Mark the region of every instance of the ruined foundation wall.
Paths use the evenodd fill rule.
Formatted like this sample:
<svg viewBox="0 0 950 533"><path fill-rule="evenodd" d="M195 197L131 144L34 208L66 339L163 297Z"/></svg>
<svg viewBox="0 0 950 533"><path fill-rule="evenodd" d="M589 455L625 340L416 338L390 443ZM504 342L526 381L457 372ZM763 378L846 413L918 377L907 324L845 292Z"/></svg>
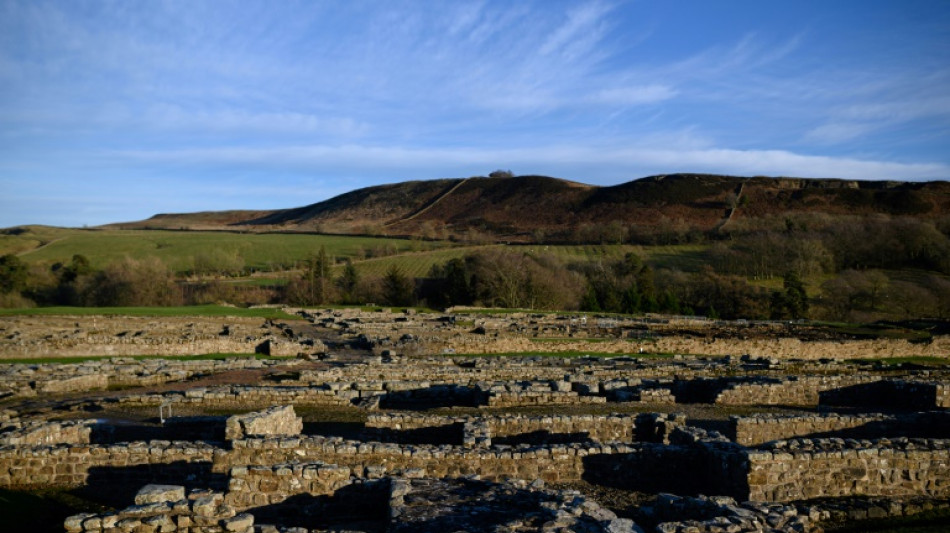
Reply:
<svg viewBox="0 0 950 533"><path fill-rule="evenodd" d="M757 357L791 358L813 360L828 358L837 359L851 359L858 355L870 358L884 358L918 356L940 357L945 358L950 357L950 337L941 336L926 344L918 344L903 340L886 339L835 341L804 341L794 338L752 339L702 339L691 337L671 335L640 343L632 343L625 340L601 342L568 341L552 344L548 348L553 352L560 351L636 354L642 349L647 352L694 354L717 356L748 354ZM495 339L482 339L464 338L425 343L429 353L438 353L446 349L453 349L458 353L481 354L485 353L538 352L539 343L520 337Z"/></svg>
<svg viewBox="0 0 950 533"><path fill-rule="evenodd" d="M582 434L591 440L597 442L632 442L636 441L635 428L635 416L614 414L605 416L596 415L504 416L481 416L476 419L469 417L448 417L392 413L371 414L367 419L366 426L369 435L381 434L378 430L408 431L422 429L448 428L453 426L473 423L478 426L479 436L490 437L503 437L540 432L555 434Z"/></svg>
<svg viewBox="0 0 950 533"><path fill-rule="evenodd" d="M824 391L880 381L881 377L873 376L806 376L793 379L787 379L777 383L745 383L737 384L721 392L715 399L715 403L725 405L794 405L809 406L818 405L820 400L820 393Z"/></svg>
<svg viewBox="0 0 950 533"><path fill-rule="evenodd" d="M119 404L139 406L157 406L163 403L171 403L173 407L178 404L196 406L210 409L221 408L253 408L277 405L303 404L310 405L350 405L349 397L322 387L270 386L246 386L234 385L230 386L190 389L183 393L152 394L124 396L117 399Z"/></svg>
<svg viewBox="0 0 950 533"><path fill-rule="evenodd" d="M152 441L112 445L75 445L31 447L0 447L0 487L37 487L60 486L73 487L87 485L91 476L106 475L108 470L128 482L136 481L140 486L152 482L157 474L172 478L177 468L182 479L195 473L195 464L207 463L206 471L210 475L210 466L214 458L216 448L208 444L189 442ZM153 464L154 468L127 468ZM125 468L127 472L117 472Z"/></svg>
<svg viewBox="0 0 950 533"><path fill-rule="evenodd" d="M595 416L589 415L569 416L564 415L541 416L483 417L491 437L501 437L545 431L554 434L584 434L594 442L631 442L635 441L634 426L634 416L626 415Z"/></svg>
<svg viewBox="0 0 950 533"><path fill-rule="evenodd" d="M894 417L877 414L871 415L849 416L845 415L813 416L794 416L732 417L731 421L733 437L737 443L747 446L756 445L772 441L823 433L836 432L867 425L893 421Z"/></svg>
<svg viewBox="0 0 950 533"><path fill-rule="evenodd" d="M595 455L603 456L638 452L641 446L616 444L559 445L540 447L527 447L504 450L485 448L468 448L452 446L402 445L387 443L350 441L334 438L311 437L295 439L247 439L233 442L234 449L216 463L215 470L220 470L225 462L234 465L265 465L292 462L321 462L349 467L355 477L367 477L368 471L385 474L397 471L417 471L421 476L434 478L457 477L476 474L487 480L502 480L507 478L542 479L547 482L580 481L584 473L586 458Z"/></svg>
<svg viewBox="0 0 950 533"><path fill-rule="evenodd" d="M84 420L78 421L48 422L34 422L11 428L7 431L0 434L0 446L32 446L66 444L87 444L91 442L91 435L96 421Z"/></svg>
<svg viewBox="0 0 950 533"><path fill-rule="evenodd" d="M905 497L925 495L936 498L950 498L950 449L947 441L916 439L890 447L878 447L874 441L852 442L837 439L824 439L808 441L796 441L798 448L780 446L748 452L748 483L750 500L776 502L829 497L872 496Z"/></svg>
<svg viewBox="0 0 950 533"><path fill-rule="evenodd" d="M928 412L902 416L878 414L850 415L771 416L731 417L732 437L737 443L748 446L757 445L768 442L799 437L831 436L852 438L911 437L950 438L950 412Z"/></svg>
<svg viewBox="0 0 950 533"><path fill-rule="evenodd" d="M228 491L225 496L225 502L236 510L241 511L252 508L280 503L297 494L330 495L340 488L351 483L350 468L320 463L290 464L247 466L232 467L229 474Z"/></svg>

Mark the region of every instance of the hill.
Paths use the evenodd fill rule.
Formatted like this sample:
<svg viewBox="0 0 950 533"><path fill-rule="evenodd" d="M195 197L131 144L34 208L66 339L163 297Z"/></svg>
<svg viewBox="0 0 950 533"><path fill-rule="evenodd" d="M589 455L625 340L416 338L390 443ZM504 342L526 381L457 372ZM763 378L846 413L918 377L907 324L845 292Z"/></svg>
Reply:
<svg viewBox="0 0 950 533"><path fill-rule="evenodd" d="M742 219L746 225L792 213L821 213L831 215L866 215L877 214L935 219L950 213L950 183L719 176L700 174L674 174L640 179L614 186L602 187L542 176L497 177L414 181L363 188L317 203L293 209L266 211L236 211L156 216L144 221L112 225L124 229L223 229L243 231L277 231L473 238L501 241L524 242L539 240L585 242L619 240L629 231L653 235L669 230L707 233L719 231L732 220Z"/></svg>

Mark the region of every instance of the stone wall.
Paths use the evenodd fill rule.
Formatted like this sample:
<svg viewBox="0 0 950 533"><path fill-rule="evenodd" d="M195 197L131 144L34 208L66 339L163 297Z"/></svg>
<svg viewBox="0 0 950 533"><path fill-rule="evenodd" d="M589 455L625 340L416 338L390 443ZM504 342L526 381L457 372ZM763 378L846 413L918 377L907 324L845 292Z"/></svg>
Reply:
<svg viewBox="0 0 950 533"><path fill-rule="evenodd" d="M92 390L100 390L110 387L150 386L175 381L181 381L195 376L240 369L254 369L281 366L296 366L302 362L294 360L260 360L250 357L233 357L220 360L188 360L158 359L136 360L128 358L109 358L65 364L0 364L0 396L7 395L30 397L40 394L51 394Z"/></svg>
<svg viewBox="0 0 950 533"><path fill-rule="evenodd" d="M501 438L536 435L541 442L547 437L559 440L570 437L573 441L612 442L632 442L636 440L634 415L560 415L538 416L511 415L507 416L448 417L394 413L369 414L365 424L367 437L394 436L398 442L399 432L440 431L458 431L460 440L474 444L477 439L480 447L490 446L493 438Z"/></svg>
<svg viewBox="0 0 950 533"><path fill-rule="evenodd" d="M301 418L297 416L292 405L273 407L264 411L232 416L227 419L225 426L225 439L230 440L241 439L251 437L281 436L289 436L300 435L303 428L303 423Z"/></svg>
<svg viewBox="0 0 950 533"><path fill-rule="evenodd" d="M947 498L950 494L950 440L900 439L866 441L827 439L780 441L762 449L747 452L749 499L759 501L790 501L807 499L858 496L878 496L899 497L924 495L935 498Z"/></svg>
<svg viewBox="0 0 950 533"><path fill-rule="evenodd" d="M239 514L230 506L226 504L222 493L209 491L193 491L185 497L185 487L156 485L150 484L142 488L135 497L135 505L118 510L99 514L85 513L68 517L64 524L67 533L123 533L127 532L182 533L254 533L254 517L249 514Z"/></svg>
<svg viewBox="0 0 950 533"><path fill-rule="evenodd" d="M748 446L797 437L848 437L852 438L911 437L950 438L950 412L930 412L902 416L878 414L852 415L831 414L825 415L791 416L758 415L749 417L731 417L731 437L740 444Z"/></svg>
<svg viewBox="0 0 950 533"><path fill-rule="evenodd" d="M821 391L877 381L879 377L849 376L807 376L787 378L777 381L738 383L720 392L715 399L715 403L726 405L785 405L814 406L819 404Z"/></svg>
<svg viewBox="0 0 950 533"><path fill-rule="evenodd" d="M730 384L715 396L715 403L726 405L793 405L806 406L825 405L902 408L907 409L931 409L945 407L948 400L948 384L938 382L891 380L871 375L835 375L831 376L796 376L777 379L758 379Z"/></svg>
<svg viewBox="0 0 950 533"><path fill-rule="evenodd" d="M51 422L40 421L28 422L24 424L15 424L5 428L4 432L0 433L0 446L34 446L64 444L87 444L91 442L91 435L97 422L90 420Z"/></svg>
<svg viewBox="0 0 950 533"><path fill-rule="evenodd" d="M593 455L611 455L638 452L638 445L622 444L574 444L537 447L521 446L505 450L493 448L471 448L443 445L402 445L391 443L349 441L337 438L309 437L308 438L250 439L233 441L233 448L226 457L229 464L268 465L295 461L328 463L349 467L355 477L363 477L370 471L388 473L411 470L418 471L421 476L437 478L479 475L484 479L499 480L508 478L529 479L541 479L548 482L579 481L584 474L586 458Z"/></svg>
<svg viewBox="0 0 950 533"><path fill-rule="evenodd" d="M337 490L352 483L350 472L350 468L320 463L291 463L266 466L238 466L231 469L229 474L228 491L225 498L225 502L239 511L262 506L280 503L295 495L301 494L318 495L331 495Z"/></svg>
<svg viewBox="0 0 950 533"><path fill-rule="evenodd" d="M193 442L152 441L109 445L70 445L26 447L0 447L0 487L39 488L53 486L76 487L85 485L108 489L110 484L121 484L127 488L132 483L136 488L159 478L167 479L192 477L197 485L207 486L211 484L212 465L216 452L220 454L223 450L208 444Z"/></svg>
<svg viewBox="0 0 950 533"><path fill-rule="evenodd" d="M20 317L4 317L0 322L0 359L13 357L22 358L84 356L92 353L109 356L153 355L174 356L214 353L256 353L260 345L270 342L270 355L293 356L300 352L312 353L313 347L288 334L285 327L263 319L232 317L221 318L197 317L165 318L125 316L53 316L37 317L24 316Z"/></svg>
<svg viewBox="0 0 950 533"><path fill-rule="evenodd" d="M139 406L156 406L166 403L199 406L209 409L248 408L293 404L298 405L351 405L348 395L342 395L326 386L322 387L290 386L256 386L231 385L227 386L190 389L184 392L175 392L160 394L128 395L118 397L114 401L119 404Z"/></svg>
<svg viewBox="0 0 950 533"><path fill-rule="evenodd" d="M487 402L488 407L503 407L547 405L601 404L607 403L607 399L603 397L591 396L580 396L574 392L547 391L519 391L517 392L494 392L489 394Z"/></svg>
<svg viewBox="0 0 950 533"><path fill-rule="evenodd" d="M634 426L634 416L614 414L606 416L582 415L518 416L479 417L487 427L491 438L506 437L535 433L544 433L570 435L596 442L624 442L629 443L635 441Z"/></svg>

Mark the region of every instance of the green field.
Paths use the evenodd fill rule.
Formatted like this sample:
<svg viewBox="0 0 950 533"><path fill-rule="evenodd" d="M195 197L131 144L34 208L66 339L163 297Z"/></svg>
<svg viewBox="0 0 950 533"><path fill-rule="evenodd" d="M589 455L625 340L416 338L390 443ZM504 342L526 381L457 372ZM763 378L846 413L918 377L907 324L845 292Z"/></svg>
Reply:
<svg viewBox="0 0 950 533"><path fill-rule="evenodd" d="M135 259L157 257L175 271L187 271L194 266L194 257L216 250L241 257L247 267L255 270L274 271L290 267L307 259L323 247L331 258L355 258L438 249L449 247L450 243L389 238L300 234L252 234L217 232L147 230L85 230L39 227L31 227L21 235L0 235L0 254L17 253L21 259L30 263L68 263L76 253L88 257L93 268L100 269L112 262L128 257Z"/></svg>
<svg viewBox="0 0 950 533"><path fill-rule="evenodd" d="M637 253L649 264L657 268L674 268L696 271L705 261L706 247L699 245L683 245L648 247L628 245L460 245L446 241L428 241L375 237L272 233L268 234L196 231L144 230L94 230L28 226L18 234L0 234L0 255L12 252L28 263L51 264L58 262L68 263L76 253L86 256L94 269L101 269L110 263L126 258L141 259L156 256L176 272L186 272L193 268L195 257L202 254L219 253L240 258L248 269L261 272L275 272L296 268L323 247L331 258L352 260L363 276L383 276L392 265L398 265L408 276L425 277L434 265L478 251L499 250L553 255L565 261L616 260L631 252ZM273 281L250 279L250 283L266 285Z"/></svg>
<svg viewBox="0 0 950 533"><path fill-rule="evenodd" d="M539 255L550 254L566 262L579 262L599 260L612 261L622 259L626 253L635 253L654 268L673 268L696 272L706 261L706 247L701 245L677 245L648 247L629 245L498 245L468 246L417 252L411 252L393 256L358 261L354 263L360 273L369 276L383 276L392 265L398 265L408 276L425 277L434 264L443 264L449 260L479 251L502 250Z"/></svg>
<svg viewBox="0 0 950 533"><path fill-rule="evenodd" d="M361 275L368 277L382 277L394 265L398 266L403 273L411 277L427 277L433 265L441 265L454 258L459 258L476 251L500 247L501 245L494 246L476 246L449 248L418 252L410 252L394 256L369 259L354 262L354 266Z"/></svg>
<svg viewBox="0 0 950 533"><path fill-rule="evenodd" d="M214 353L183 356L153 355L119 356L81 356L59 357L0 359L0 364L62 364L79 363L87 361L96 361L107 360L115 358L141 360L161 359L181 361L208 360L224 360L230 358L255 358L263 360L284 359L290 359L292 356L269 356L260 354Z"/></svg>
<svg viewBox="0 0 950 533"><path fill-rule="evenodd" d="M164 307L51 307L16 309L0 309L0 316L35 316L39 315L66 316L137 316L160 317L243 317L288 320L301 320L299 316L291 315L278 308L243 308L214 305L203 305L201 306Z"/></svg>
<svg viewBox="0 0 950 533"><path fill-rule="evenodd" d="M512 357L516 358L531 357L566 357L570 358L587 357L609 358L620 357L653 358L657 358L661 359L672 358L674 354L660 353L636 353L632 351L628 353L598 352L589 351L526 351L522 352L476 353L462 353L446 354L455 357Z"/></svg>

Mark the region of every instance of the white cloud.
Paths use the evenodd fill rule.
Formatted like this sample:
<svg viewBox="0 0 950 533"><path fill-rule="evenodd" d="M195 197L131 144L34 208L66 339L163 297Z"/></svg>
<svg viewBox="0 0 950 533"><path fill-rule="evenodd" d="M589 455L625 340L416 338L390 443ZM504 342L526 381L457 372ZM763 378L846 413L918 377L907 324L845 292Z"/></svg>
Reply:
<svg viewBox="0 0 950 533"><path fill-rule="evenodd" d="M597 92L590 97L590 101L595 103L612 104L626 106L630 106L655 103L670 99L676 96L677 91L668 85L654 84L649 85L623 87L604 89Z"/></svg>
<svg viewBox="0 0 950 533"><path fill-rule="evenodd" d="M335 146L317 145L259 149L225 148L168 151L160 152L141 151L104 154L108 158L155 163L186 163L192 165L259 165L269 168L305 168L317 175L342 171L351 174L381 176L390 171L411 171L416 177L443 176L446 169L467 169L474 174L488 172L491 165L511 166L525 173L547 172L552 175L566 177L559 169L570 169L570 177L591 181L638 177L659 173L682 172L707 172L748 176L757 175L874 180L950 179L950 166L940 163L910 163L800 154L783 150L740 150L724 148L694 148L672 149L653 146L603 147L563 145L518 149L451 148L437 149L347 145Z"/></svg>
<svg viewBox="0 0 950 533"><path fill-rule="evenodd" d="M836 144L852 140L866 134L875 129L872 125L852 122L843 122L839 123L827 123L817 127L807 132L805 136L807 140L813 141L824 144Z"/></svg>

